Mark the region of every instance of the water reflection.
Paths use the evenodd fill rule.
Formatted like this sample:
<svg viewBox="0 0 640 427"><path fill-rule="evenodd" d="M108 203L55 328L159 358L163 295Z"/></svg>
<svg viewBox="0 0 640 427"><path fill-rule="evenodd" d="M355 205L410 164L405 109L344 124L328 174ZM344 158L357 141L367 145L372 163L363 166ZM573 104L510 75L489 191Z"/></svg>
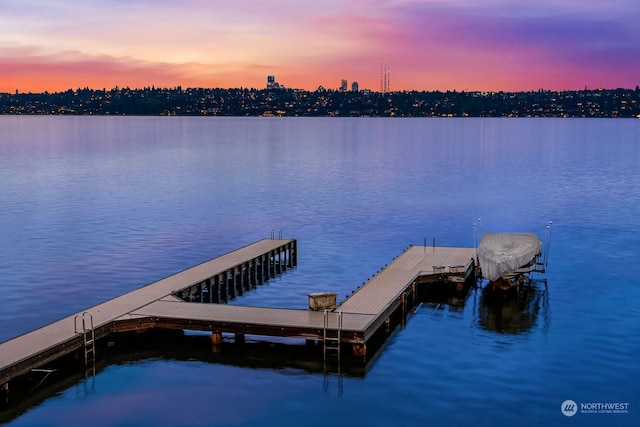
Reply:
<svg viewBox="0 0 640 427"><path fill-rule="evenodd" d="M463 311L470 291L474 286L473 280L468 280L464 283L434 283L424 287L424 289L419 289L418 297L420 301L425 302L438 307L448 306L448 310L456 312Z"/></svg>
<svg viewBox="0 0 640 427"><path fill-rule="evenodd" d="M75 387L75 398L81 399L95 393L95 384L110 366L124 365L141 366L146 361L200 362L254 369L265 369L286 371L291 375L306 373L323 375L324 389L328 390L332 378L337 378L338 394L342 394L342 377L364 377L375 362L375 356L363 363L347 357L337 360L323 360L321 342L275 338L266 342L263 337L253 338L249 336L239 342L232 334L224 334L223 341L214 352L210 333L155 329L141 333L116 333L98 344L95 372L87 374L83 368L83 364L73 355L68 355L46 366L52 370L45 378L43 373L35 371L13 380L11 394L5 394L0 402L0 424L11 421L30 409L39 406L42 402Z"/></svg>
<svg viewBox="0 0 640 427"><path fill-rule="evenodd" d="M422 303L427 303L434 311L445 309L450 312L464 312L467 300L471 299L473 308L475 322L483 329L506 334L519 334L532 330L537 324L545 328L549 325L548 293L546 280L531 280L517 291L505 292L472 281L465 283L463 287L449 286L441 284L435 284L420 290L419 299Z"/></svg>
<svg viewBox="0 0 640 427"><path fill-rule="evenodd" d="M482 288L480 302L478 308L478 323L482 329L508 334L520 334L531 330L541 321L544 329L548 324L548 294L546 281L532 281L527 285L521 287L518 292L508 293L488 287Z"/></svg>

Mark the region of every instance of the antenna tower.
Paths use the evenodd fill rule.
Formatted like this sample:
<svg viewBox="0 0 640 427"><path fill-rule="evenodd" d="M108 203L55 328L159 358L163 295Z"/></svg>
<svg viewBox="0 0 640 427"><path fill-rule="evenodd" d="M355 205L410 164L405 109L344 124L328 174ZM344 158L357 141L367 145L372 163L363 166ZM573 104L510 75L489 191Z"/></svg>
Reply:
<svg viewBox="0 0 640 427"><path fill-rule="evenodd" d="M384 94L390 92L390 69L386 60L381 61L380 76L380 91Z"/></svg>

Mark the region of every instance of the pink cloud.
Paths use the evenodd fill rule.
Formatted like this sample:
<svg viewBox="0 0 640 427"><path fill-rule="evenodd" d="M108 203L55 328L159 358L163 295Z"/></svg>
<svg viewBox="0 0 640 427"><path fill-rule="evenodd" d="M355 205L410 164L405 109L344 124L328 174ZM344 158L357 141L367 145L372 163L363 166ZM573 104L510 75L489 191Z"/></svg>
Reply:
<svg viewBox="0 0 640 427"><path fill-rule="evenodd" d="M547 16L508 14L489 15L472 10L434 6L415 5L399 14L397 30L391 37L389 46L396 48L394 62L398 61L401 69L408 68L407 78L414 82L422 72L424 83L429 79L440 87L448 81L448 88L491 90L524 90L542 87L559 89L581 87L585 84L599 86L635 86L640 70L640 39L634 17L616 21L602 17Z"/></svg>

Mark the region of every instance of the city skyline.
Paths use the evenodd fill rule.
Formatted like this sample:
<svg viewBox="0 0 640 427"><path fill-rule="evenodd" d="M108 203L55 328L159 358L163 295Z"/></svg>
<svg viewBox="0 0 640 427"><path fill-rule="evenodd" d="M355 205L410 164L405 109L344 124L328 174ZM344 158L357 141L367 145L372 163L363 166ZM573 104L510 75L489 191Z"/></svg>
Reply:
<svg viewBox="0 0 640 427"><path fill-rule="evenodd" d="M357 81L361 89L380 90L380 63L393 65L393 90L527 91L540 89L565 90L588 88L636 87L640 81L640 7L633 0L552 2L548 0L515 3L499 0L478 3L465 0L328 1L319 6L288 0L268 2L237 1L231 4L190 0L168 2L145 0L130 2L106 0L100 2L36 1L15 2L1 0L0 28L0 92L57 91L80 87L102 88L123 87L265 87L265 75L275 75L284 87L314 90L320 86L337 88L342 80Z"/></svg>

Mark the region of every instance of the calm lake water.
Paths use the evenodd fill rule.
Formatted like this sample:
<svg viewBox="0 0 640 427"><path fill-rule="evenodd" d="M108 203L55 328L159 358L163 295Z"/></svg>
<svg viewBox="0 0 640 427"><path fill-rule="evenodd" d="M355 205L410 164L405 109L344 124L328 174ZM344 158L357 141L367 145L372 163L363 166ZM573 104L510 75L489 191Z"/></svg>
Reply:
<svg viewBox="0 0 640 427"><path fill-rule="evenodd" d="M153 350L103 366L93 380L75 380L6 423L17 426L120 425L322 426L531 425L640 425L640 280L637 273L640 260L640 120L576 119L355 119L0 117L0 342L270 235L272 229L299 240L298 267L230 303L306 309L309 292L336 291L341 300L407 246L435 238L438 245L472 247L475 222L480 231L534 231L544 240L546 224L554 221L547 281L518 302L500 307L486 303L483 288L471 289L465 298L424 301L403 327L397 327L360 373L329 374L306 366L294 345L248 337L247 349L220 355L198 354L199 336L176 337L176 347L194 348L181 355ZM580 413L568 418L560 409L566 399L581 404L626 402L628 413Z"/></svg>

